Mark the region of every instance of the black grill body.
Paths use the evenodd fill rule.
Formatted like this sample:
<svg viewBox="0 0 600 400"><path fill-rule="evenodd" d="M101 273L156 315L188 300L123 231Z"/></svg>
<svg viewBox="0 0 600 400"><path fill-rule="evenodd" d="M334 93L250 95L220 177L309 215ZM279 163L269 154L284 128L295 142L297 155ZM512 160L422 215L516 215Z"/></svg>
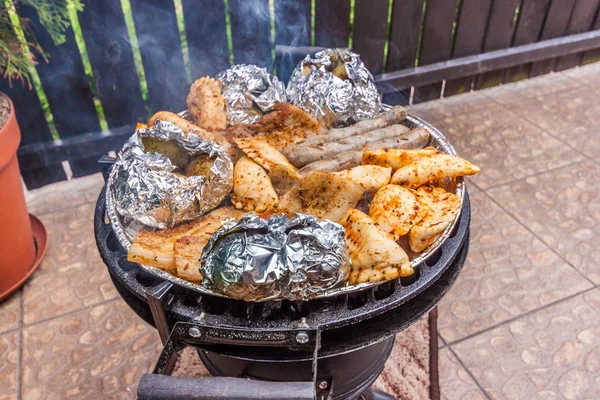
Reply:
<svg viewBox="0 0 600 400"><path fill-rule="evenodd" d="M458 223L451 235L427 263L419 266L411 279L398 279L362 291L307 301L281 301L253 303L202 294L166 282L127 260L125 251L119 243L105 217L105 188L96 205L94 228L99 252L120 295L139 316L158 329L165 346L154 373L169 374L175 352L184 346L194 346L214 376L246 377L268 381L311 382L317 398L343 399L368 398L386 398L366 390L381 372L393 345L393 335L405 329L431 310L451 287L462 268L468 252L470 213L469 197L466 192ZM149 377L142 380L139 391L147 391L139 398L158 399L164 397L142 397L167 385L161 378ZM198 331L198 338L191 335L192 327ZM299 334L306 335L306 342L299 341ZM280 398L290 399L291 393L282 394ZM172 393L163 398L193 398L174 397ZM225 397L194 397L195 398L229 398ZM195 393L204 391L196 386Z"/></svg>

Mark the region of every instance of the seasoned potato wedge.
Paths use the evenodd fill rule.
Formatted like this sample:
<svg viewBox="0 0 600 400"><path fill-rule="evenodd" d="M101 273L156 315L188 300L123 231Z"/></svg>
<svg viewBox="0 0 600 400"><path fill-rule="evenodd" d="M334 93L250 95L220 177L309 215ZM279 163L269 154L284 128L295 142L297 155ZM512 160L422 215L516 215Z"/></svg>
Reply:
<svg viewBox="0 0 600 400"><path fill-rule="evenodd" d="M390 184L382 187L375 195L369 207L369 216L380 226L382 230L389 234L396 240L407 234L413 225L421 221L425 213L425 209L414 191L397 185Z"/></svg>
<svg viewBox="0 0 600 400"><path fill-rule="evenodd" d="M358 210L350 209L345 213L340 222L346 230L345 238L352 264L349 280L351 284L395 279L400 276L408 276L414 273L407 254L393 238L382 230L369 216Z"/></svg>
<svg viewBox="0 0 600 400"><path fill-rule="evenodd" d="M416 252L422 252L439 237L455 218L461 207L461 202L460 197L455 194L447 192L442 188L430 186L422 186L416 191L425 209L425 213L422 219L412 227L409 233L409 245L412 250Z"/></svg>
<svg viewBox="0 0 600 400"><path fill-rule="evenodd" d="M233 191L232 202L236 208L250 211L263 212L275 205L278 201L278 196L265 169L248 157L242 157L236 164L234 168L233 181Z"/></svg>
<svg viewBox="0 0 600 400"><path fill-rule="evenodd" d="M432 156L421 158L412 163L397 170L392 177L391 183L405 186L411 188L416 188L432 181L450 177L454 177L477 174L481 169L476 165L459 157L445 154L437 154Z"/></svg>

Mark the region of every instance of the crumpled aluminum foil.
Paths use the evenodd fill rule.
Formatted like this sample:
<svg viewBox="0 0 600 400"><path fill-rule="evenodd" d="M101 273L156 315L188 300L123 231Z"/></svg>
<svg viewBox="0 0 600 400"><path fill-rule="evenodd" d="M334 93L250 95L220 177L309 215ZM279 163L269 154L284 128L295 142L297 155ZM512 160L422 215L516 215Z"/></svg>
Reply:
<svg viewBox="0 0 600 400"><path fill-rule="evenodd" d="M202 285L215 292L246 301L260 301L281 299L298 300L306 300L314 297L318 294L334 287L344 281L349 271L349 260L344 238L344 229L341 225L327 220L319 221L311 215L296 213L292 219L280 214L264 220L252 212L240 220L228 222L212 236L203 250L201 258L203 280Z"/></svg>
<svg viewBox="0 0 600 400"><path fill-rule="evenodd" d="M269 73L266 69L253 65L239 64L217 74L214 78L223 82L222 95L226 101L226 109L228 116L228 121L231 125L235 124L256 122L264 113L270 111L276 102L289 102L284 84L276 77Z"/></svg>
<svg viewBox="0 0 600 400"><path fill-rule="evenodd" d="M116 170L111 188L116 209L122 216L129 217L138 222L147 226L163 229L171 227L180 222L192 220L217 207L230 192L233 185L233 162L220 146L193 134L186 137L180 128L169 122L157 120L153 126L146 129L138 129L135 133L124 145L118 156L114 166ZM175 142L191 156L203 153L216 160L210 169L208 180L203 176L186 176L172 172L177 168L165 155L144 151L142 139L147 137Z"/></svg>
<svg viewBox="0 0 600 400"><path fill-rule="evenodd" d="M309 55L297 65L292 74L288 84L287 91L291 103L303 109L329 126L348 125L363 119L372 118L381 111L381 100L372 75L360 59L359 55L347 49L325 49L315 54L313 59ZM337 68L338 75L345 75L344 80L332 72Z"/></svg>

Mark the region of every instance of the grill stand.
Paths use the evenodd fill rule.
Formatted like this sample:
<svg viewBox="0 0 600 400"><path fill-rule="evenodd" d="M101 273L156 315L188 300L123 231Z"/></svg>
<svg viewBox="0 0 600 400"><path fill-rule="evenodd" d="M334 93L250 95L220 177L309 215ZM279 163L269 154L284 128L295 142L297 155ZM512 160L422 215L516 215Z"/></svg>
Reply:
<svg viewBox="0 0 600 400"><path fill-rule="evenodd" d="M174 287L172 283L164 282L147 293L147 298L163 347L153 373L144 375L138 389L138 400L182 399L238 399L242 400L265 399L265 389L278 399L312 399L331 400L336 382L350 382L351 390L343 387L344 393L336 395L335 399L394 400L390 395L370 387L381 373L393 347L394 336L383 341L346 354L319 359L319 350L321 346L321 332L319 328L311 328L302 318L295 330L274 331L270 341L265 342L264 337L256 340L244 330L221 329L207 324L204 312L189 322L177 322L170 331L165 308L170 305L169 291ZM313 354L310 360L297 362L258 362L241 358L224 356L204 350L214 343L218 343L257 346L282 347L297 351L309 351ZM202 361L214 378L189 378L169 377L175 366L178 352L188 345L196 348ZM356 371L348 366L362 366L364 370ZM296 382L288 382L291 377L303 380ZM212 393L218 388L219 394Z"/></svg>

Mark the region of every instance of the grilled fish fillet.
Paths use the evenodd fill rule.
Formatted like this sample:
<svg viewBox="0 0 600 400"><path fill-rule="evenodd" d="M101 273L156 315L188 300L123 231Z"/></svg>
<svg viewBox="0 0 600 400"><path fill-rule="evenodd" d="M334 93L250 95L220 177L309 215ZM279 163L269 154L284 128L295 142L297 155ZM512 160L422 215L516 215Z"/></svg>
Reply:
<svg viewBox="0 0 600 400"><path fill-rule="evenodd" d="M237 210L231 206L214 210L198 219L181 225L174 228L158 231L150 231L142 230L136 235L128 253L128 261L153 266L173 273L177 268L174 257L174 246L178 239L187 236L209 237L221 227L223 221L229 218L233 218L238 219L245 215L245 211Z"/></svg>
<svg viewBox="0 0 600 400"><path fill-rule="evenodd" d="M422 252L439 237L452 222L458 213L461 207L461 202L460 197L452 193L446 192L443 188L428 186L423 186L416 190L421 202L425 208L425 212L422 220L415 224L411 229L409 233L409 245L412 250L416 252Z"/></svg>
<svg viewBox="0 0 600 400"><path fill-rule="evenodd" d="M413 225L421 221L425 213L425 209L414 191L397 185L390 184L384 186L375 194L369 207L369 216L380 226L382 230L389 234L396 240L407 234Z"/></svg>
<svg viewBox="0 0 600 400"><path fill-rule="evenodd" d="M445 154L437 154L427 157L421 158L410 164L402 167L396 171L392 177L391 183L405 186L411 188L416 188L434 180L440 180L444 178L477 174L481 169L476 165L459 157Z"/></svg>
<svg viewBox="0 0 600 400"><path fill-rule="evenodd" d="M340 222L345 227L345 238L352 264L349 280L351 284L395 279L400 276L408 276L414 273L407 254L393 238L382 230L369 216L356 209L350 209L345 213Z"/></svg>

